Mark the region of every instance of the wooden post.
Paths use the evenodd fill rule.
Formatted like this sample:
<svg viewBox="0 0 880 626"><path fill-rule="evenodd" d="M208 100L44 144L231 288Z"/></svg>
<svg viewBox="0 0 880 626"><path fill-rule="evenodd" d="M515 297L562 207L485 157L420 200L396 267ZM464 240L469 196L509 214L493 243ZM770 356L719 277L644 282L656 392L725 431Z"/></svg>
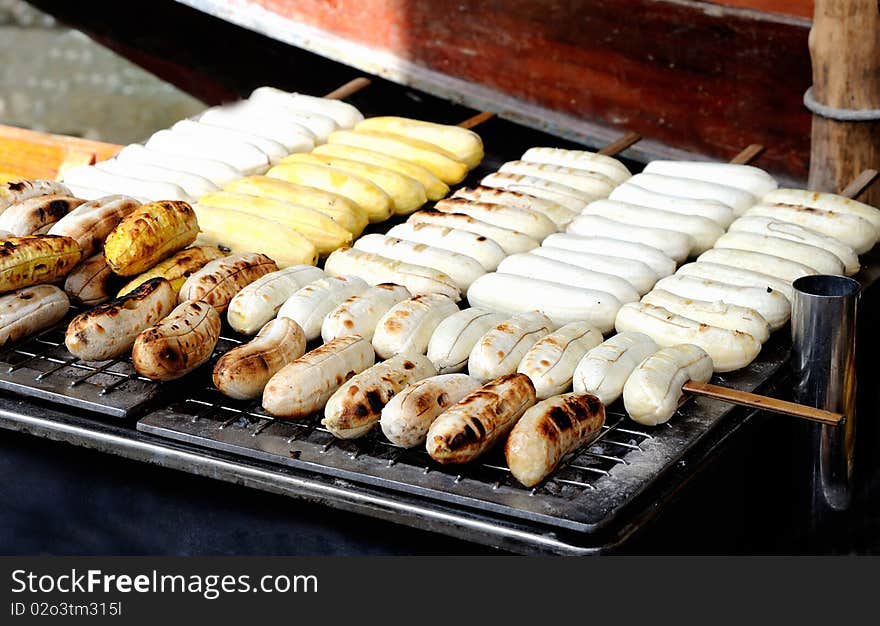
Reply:
<svg viewBox="0 0 880 626"><path fill-rule="evenodd" d="M814 20L809 39L813 68L812 98L821 105L847 110L880 109L880 7L877 0L816 0ZM821 116L814 113L812 127L812 146L808 188L823 191L839 191L863 170L869 168L880 169L880 121L842 121ZM880 206L880 187L875 186L859 199Z"/></svg>

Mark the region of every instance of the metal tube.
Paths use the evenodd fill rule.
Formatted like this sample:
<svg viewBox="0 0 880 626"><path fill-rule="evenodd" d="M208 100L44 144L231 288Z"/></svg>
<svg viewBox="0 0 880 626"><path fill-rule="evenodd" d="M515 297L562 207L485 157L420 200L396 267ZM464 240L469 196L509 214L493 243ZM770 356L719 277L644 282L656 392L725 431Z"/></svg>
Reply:
<svg viewBox="0 0 880 626"><path fill-rule="evenodd" d="M848 418L843 426L810 425L811 469L811 519L818 524L830 513L848 510L852 501L856 424L856 332L857 310L861 287L857 281L843 276L813 275L797 279L794 283L791 325L793 343L792 360L795 399L800 403L843 414Z"/></svg>

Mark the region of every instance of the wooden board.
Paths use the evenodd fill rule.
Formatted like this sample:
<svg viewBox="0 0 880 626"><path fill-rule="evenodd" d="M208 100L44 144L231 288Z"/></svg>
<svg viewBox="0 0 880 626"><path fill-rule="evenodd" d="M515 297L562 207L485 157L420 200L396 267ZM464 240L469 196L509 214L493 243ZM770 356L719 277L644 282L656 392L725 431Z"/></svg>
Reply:
<svg viewBox="0 0 880 626"><path fill-rule="evenodd" d="M56 135L7 126L0 125L0 182L24 178L33 179L56 179L63 168L91 164L115 155L123 146L66 136Z"/></svg>
<svg viewBox="0 0 880 626"><path fill-rule="evenodd" d="M481 0L415 0L403 3L392 0L256 0L252 3L292 23L309 25L432 70L484 86L496 92L573 117L598 120L611 127L624 128L671 145L724 159L751 142L769 146L760 164L797 177L805 176L808 161L810 118L800 101L811 80L806 20L696 2L644 0L599 0L576 2L561 0L507 0L498 3ZM190 2L197 5L226 5L231 15L238 11L234 2Z"/></svg>

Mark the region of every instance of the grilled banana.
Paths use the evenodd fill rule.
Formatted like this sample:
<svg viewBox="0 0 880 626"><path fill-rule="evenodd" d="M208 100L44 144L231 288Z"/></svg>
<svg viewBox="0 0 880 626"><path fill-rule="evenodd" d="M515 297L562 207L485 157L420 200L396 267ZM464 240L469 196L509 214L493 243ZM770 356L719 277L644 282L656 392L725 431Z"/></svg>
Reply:
<svg viewBox="0 0 880 626"><path fill-rule="evenodd" d="M423 294L400 302L387 311L377 324L372 342L377 355L381 358L389 358L397 354L425 354L431 335L442 320L459 312L458 306L449 298L441 294Z"/></svg>
<svg viewBox="0 0 880 626"><path fill-rule="evenodd" d="M178 292L187 278L210 262L226 256L219 248L212 246L195 246L180 251L127 283L118 293L117 298L125 295L152 278L161 277L167 279Z"/></svg>
<svg viewBox="0 0 880 626"><path fill-rule="evenodd" d="M346 381L356 374L365 370L373 364L375 356L370 342L357 335L350 335L335 339L311 351L284 367L269 380L263 392L262 407L275 417L296 418L306 417L322 409L330 396Z"/></svg>
<svg viewBox="0 0 880 626"><path fill-rule="evenodd" d="M246 194L278 200L310 208L326 215L350 232L354 237L359 236L368 223L368 217L365 211L355 202L340 194L265 176L250 176L231 181L223 187L224 191L241 194Z"/></svg>
<svg viewBox="0 0 880 626"><path fill-rule="evenodd" d="M113 297L111 291L113 279L116 278L106 261L101 251L77 265L67 277L64 284L64 290L71 299L87 306L95 306L108 301Z"/></svg>
<svg viewBox="0 0 880 626"><path fill-rule="evenodd" d="M505 448L505 456L512 474L518 481L528 488L537 484L553 471L565 455L591 440L599 433L605 421L605 408L596 396L588 394L564 394L545 400L528 409L514 427L509 436Z"/></svg>
<svg viewBox="0 0 880 626"><path fill-rule="evenodd" d="M403 286L392 284L379 284L358 295L351 296L326 315L321 326L321 334L323 341L328 342L339 337L353 334L357 334L371 341L379 321L385 313L398 303L410 297L410 292Z"/></svg>
<svg viewBox="0 0 880 626"><path fill-rule="evenodd" d="M246 286L233 297L228 308L227 319L231 327L242 334L251 335L257 332L270 320L275 317L286 300L302 287L326 276L321 269L308 265L296 265L267 274Z"/></svg>
<svg viewBox="0 0 880 626"><path fill-rule="evenodd" d="M96 252L101 250L108 234L117 226L120 221L140 206L140 202L132 198L118 195L112 195L93 200L79 206L63 217L49 229L48 234L71 237L76 240L80 247L84 257L90 257Z"/></svg>
<svg viewBox="0 0 880 626"><path fill-rule="evenodd" d="M132 360L137 373L153 380L167 381L179 378L205 363L211 356L220 336L221 320L216 310L205 302L195 301L188 301L179 305L164 319L154 326L140 333L135 340L132 351Z"/></svg>
<svg viewBox="0 0 880 626"><path fill-rule="evenodd" d="M470 352L479 340L492 328L506 319L505 316L477 307L469 307L449 316L438 325L431 336L427 349L427 355L440 374L460 372L466 368Z"/></svg>
<svg viewBox="0 0 880 626"><path fill-rule="evenodd" d="M65 277L82 258L82 252L75 240L68 237L40 235L25 237L11 237L0 242L0 292L10 291L35 284L56 282Z"/></svg>
<svg viewBox="0 0 880 626"><path fill-rule="evenodd" d="M175 291L166 279L156 278L148 281L126 296L101 305L83 313L73 319L66 330L65 345L72 354L86 361L101 361L120 357L128 353L139 333L167 316L174 308L177 300Z"/></svg>
<svg viewBox="0 0 880 626"><path fill-rule="evenodd" d="M236 399L247 399L259 397L271 377L287 364L304 355L306 343L305 335L297 323L288 318L279 318L271 321L264 326L253 340L248 343L240 345L226 353L217 361L213 371L213 383L224 394Z"/></svg>
<svg viewBox="0 0 880 626"><path fill-rule="evenodd" d="M104 243L105 257L115 273L124 276L133 276L143 272L193 242L199 231L196 215L191 206L185 202L177 201L158 201L145 204L128 215L109 233Z"/></svg>
<svg viewBox="0 0 880 626"><path fill-rule="evenodd" d="M63 184L52 180L21 180L7 182L0 184L0 213L8 207L14 204L34 197L55 194L72 196L71 190Z"/></svg>
<svg viewBox="0 0 880 626"><path fill-rule="evenodd" d="M366 252L377 254L395 260L436 269L450 277L462 292L466 292L471 283L486 272L482 265L475 259L467 255L420 243L405 240L390 236L377 234L369 234L362 237L355 243L354 248Z"/></svg>
<svg viewBox="0 0 880 626"><path fill-rule="evenodd" d="M435 420L427 432L426 450L433 459L444 464L469 462L480 456L508 433L519 419L536 401L535 390L529 378L523 374L509 374L491 381L465 397Z"/></svg>
<svg viewBox="0 0 880 626"><path fill-rule="evenodd" d="M316 247L295 229L286 224L239 211L196 205L195 209L198 219L200 231L199 242L224 247L235 253L259 252L265 254L276 261L280 268L301 264L316 265L318 258Z"/></svg>
<svg viewBox="0 0 880 626"><path fill-rule="evenodd" d="M327 402L321 423L336 437L344 439L351 439L363 436L379 422L382 409L392 397L411 384L428 377L436 375L436 370L425 356L418 354L399 354L356 375L338 389Z"/></svg>
<svg viewBox="0 0 880 626"><path fill-rule="evenodd" d="M52 285L36 285L18 290L0 297L0 348L53 325L62 319L69 309L69 301L64 292Z"/></svg>
<svg viewBox="0 0 880 626"><path fill-rule="evenodd" d="M326 255L340 247L350 244L352 240L352 234L327 215L307 207L269 198L226 192L219 192L202 196L198 205L233 210L278 221L287 225L299 232L314 245L320 255Z"/></svg>
<svg viewBox="0 0 880 626"><path fill-rule="evenodd" d="M308 284L297 291L290 297L278 311L278 317L287 317L296 321L302 328L308 340L313 340L320 336L322 323L326 315L349 297L363 293L369 288L366 282L355 276L348 276L344 275L324 278Z"/></svg>
<svg viewBox="0 0 880 626"><path fill-rule="evenodd" d="M220 313L225 312L232 298L242 289L259 278L278 269L274 261L265 255L257 253L248 253L223 257L209 262L188 277L180 289L179 298L182 303L189 300L206 302Z"/></svg>
<svg viewBox="0 0 880 626"><path fill-rule="evenodd" d="M381 411L380 425L383 432L390 441L406 448L410 448L424 444L428 429L436 417L480 386L480 382L473 378L464 374L453 373L430 377L412 384L389 401Z"/></svg>
<svg viewBox="0 0 880 626"><path fill-rule="evenodd" d="M530 348L540 339L550 334L555 328L549 317L538 311L530 311L513 317L498 324L487 332L473 347L468 360L468 372L474 377L485 382L514 372Z"/></svg>
<svg viewBox="0 0 880 626"><path fill-rule="evenodd" d="M12 205L0 214L0 230L6 231L15 236L23 236L46 233L51 227L72 210L86 201L70 196L54 194L31 198Z"/></svg>
<svg viewBox="0 0 880 626"><path fill-rule="evenodd" d="M395 260L351 248L337 250L326 260L325 269L328 275L335 276L346 274L358 276L371 285L383 283L392 283L404 286L414 295L433 293L442 293L457 302L461 297L460 291L449 276L431 268Z"/></svg>
<svg viewBox="0 0 880 626"><path fill-rule="evenodd" d="M565 392L570 389L574 372L578 364L590 350L603 342L602 334L595 328L585 322L573 322L562 327L539 340L529 349L518 366L517 371L526 374L534 384L538 399L545 399Z"/></svg>

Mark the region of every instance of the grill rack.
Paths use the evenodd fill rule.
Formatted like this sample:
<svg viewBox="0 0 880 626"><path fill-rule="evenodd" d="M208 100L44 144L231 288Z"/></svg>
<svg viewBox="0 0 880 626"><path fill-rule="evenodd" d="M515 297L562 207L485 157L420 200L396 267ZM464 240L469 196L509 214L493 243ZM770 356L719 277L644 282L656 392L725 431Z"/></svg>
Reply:
<svg viewBox="0 0 880 626"><path fill-rule="evenodd" d="M570 531L593 533L613 522L620 511L664 473L733 409L722 402L699 397L686 402L669 423L651 428L638 426L627 419L619 403L608 408L605 426L592 442L566 458L549 478L534 488L524 488L511 476L499 446L480 461L462 466L444 466L432 461L423 448L405 449L386 440L378 428L359 440L339 440L321 426L319 416L297 421L280 420L266 414L256 401L236 401L222 395L205 380L192 380L185 395L138 420L137 429L141 432L255 460L319 473L334 478L381 488ZM716 379L733 388L754 391L766 383L787 362L789 341L778 336L767 343L757 361L748 368Z"/></svg>

